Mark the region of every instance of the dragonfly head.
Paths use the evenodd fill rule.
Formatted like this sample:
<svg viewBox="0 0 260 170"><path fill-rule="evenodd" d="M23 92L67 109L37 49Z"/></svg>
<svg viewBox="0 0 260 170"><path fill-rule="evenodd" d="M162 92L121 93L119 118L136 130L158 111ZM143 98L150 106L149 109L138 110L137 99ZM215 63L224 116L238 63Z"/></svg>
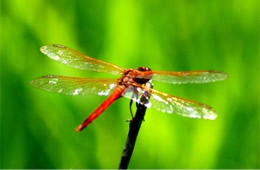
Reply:
<svg viewBox="0 0 260 170"><path fill-rule="evenodd" d="M152 74L147 75L145 74L141 76L136 76L138 77L134 78L135 81L141 84L145 84L151 80L152 78ZM146 67L140 67L136 70L143 72L151 72L152 70L150 68Z"/></svg>
<svg viewBox="0 0 260 170"><path fill-rule="evenodd" d="M142 66L144 67L138 67L137 71L138 70L143 72L148 71L152 71L150 68L146 67Z"/></svg>

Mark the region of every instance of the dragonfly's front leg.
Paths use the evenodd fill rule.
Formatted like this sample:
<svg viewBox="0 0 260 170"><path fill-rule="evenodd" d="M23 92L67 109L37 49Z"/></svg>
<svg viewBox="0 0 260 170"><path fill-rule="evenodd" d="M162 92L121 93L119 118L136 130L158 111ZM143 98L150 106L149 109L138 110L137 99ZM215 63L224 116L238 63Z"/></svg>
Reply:
<svg viewBox="0 0 260 170"><path fill-rule="evenodd" d="M134 99L133 101L134 97L136 99L138 99L138 92L135 88L132 95L132 99L130 100L130 106L129 104L130 108L130 113L132 118L127 121L132 121L134 117L133 114L132 110L132 106Z"/></svg>
<svg viewBox="0 0 260 170"><path fill-rule="evenodd" d="M133 100L131 98L130 103L130 113L133 120L132 106Z"/></svg>

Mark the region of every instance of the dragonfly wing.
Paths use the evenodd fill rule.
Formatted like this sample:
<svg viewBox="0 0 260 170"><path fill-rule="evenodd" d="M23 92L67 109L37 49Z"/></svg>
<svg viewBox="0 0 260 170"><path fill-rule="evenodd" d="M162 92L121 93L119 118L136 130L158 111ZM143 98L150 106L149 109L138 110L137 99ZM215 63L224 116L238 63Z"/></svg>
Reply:
<svg viewBox="0 0 260 170"><path fill-rule="evenodd" d="M179 84L198 83L206 83L219 81L227 79L228 76L227 73L226 73L219 71L195 71L177 72L158 71L152 71L152 79L158 81L164 82L166 83Z"/></svg>
<svg viewBox="0 0 260 170"><path fill-rule="evenodd" d="M56 61L77 69L93 71L104 72L113 74L117 75L121 75L123 69L119 67L109 63L96 59L90 57L62 45L52 44L54 45L46 45L41 47L41 52L46 55L52 59Z"/></svg>
<svg viewBox="0 0 260 170"><path fill-rule="evenodd" d="M162 112L169 113L175 113L179 115L188 117L193 118L198 118L209 119L214 120L217 116L215 110L213 110L210 106L194 101L181 98L174 96L169 95L165 93L160 92L153 89L148 89L151 93L149 101L144 103L140 100L142 95L143 94L148 91L143 89L142 87L138 87L130 86L123 94L123 96L131 99L138 103L140 103L144 105L148 108L152 108ZM134 92L138 94L138 98L132 96Z"/></svg>
<svg viewBox="0 0 260 170"><path fill-rule="evenodd" d="M162 112L171 113L175 113L182 116L193 118L198 118L209 119L214 120L217 116L217 115L214 109L209 106L205 104L190 100L181 98L179 97L169 95L165 93L160 92L153 89L152 88L151 99L150 97L151 107L156 109Z"/></svg>
<svg viewBox="0 0 260 170"><path fill-rule="evenodd" d="M45 76L37 78L31 81L31 85L35 87L46 91L64 94L67 95L78 95L95 94L102 95L106 96L110 94L113 89L117 86L117 81L114 79L98 79L82 78L78 78L62 76L58 76L48 75L50 76Z"/></svg>

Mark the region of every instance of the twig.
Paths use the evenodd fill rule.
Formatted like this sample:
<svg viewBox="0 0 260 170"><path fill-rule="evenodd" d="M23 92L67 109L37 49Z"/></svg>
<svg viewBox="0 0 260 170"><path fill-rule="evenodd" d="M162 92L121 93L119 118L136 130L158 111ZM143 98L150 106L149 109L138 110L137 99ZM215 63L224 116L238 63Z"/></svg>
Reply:
<svg viewBox="0 0 260 170"><path fill-rule="evenodd" d="M148 91L144 93L140 99L140 103L143 103L141 104L137 104L137 110L135 116L129 125L129 130L128 135L124 149L122 154L121 161L119 167L119 169L127 169L128 167L129 162L131 158L134 148L137 136L143 120L144 120L145 113L147 108L144 104L148 103L149 102L150 94Z"/></svg>
<svg viewBox="0 0 260 170"><path fill-rule="evenodd" d="M136 140L139 130L143 120L144 120L145 110L146 112L146 107L143 105L139 104L137 107L137 110L135 116L131 122L130 121L129 127L129 131L126 143L122 154L121 161L119 167L119 169L127 169L130 159L132 155Z"/></svg>

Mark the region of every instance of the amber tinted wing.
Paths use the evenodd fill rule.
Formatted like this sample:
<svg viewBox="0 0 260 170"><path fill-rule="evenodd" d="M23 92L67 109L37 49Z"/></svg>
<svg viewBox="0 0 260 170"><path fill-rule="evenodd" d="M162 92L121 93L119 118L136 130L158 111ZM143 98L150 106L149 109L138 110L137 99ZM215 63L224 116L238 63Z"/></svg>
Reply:
<svg viewBox="0 0 260 170"><path fill-rule="evenodd" d="M40 50L43 53L52 59L56 61L77 69L93 71L104 72L113 74L117 75L121 75L123 69L119 67L109 63L96 59L92 58L67 47L60 45L55 44L51 45L48 45L42 46Z"/></svg>
<svg viewBox="0 0 260 170"><path fill-rule="evenodd" d="M147 90L151 92L151 95L148 103L142 103L140 99L142 95L142 94L146 93L143 87L138 87L130 86L123 94L123 96L134 100L135 102L143 104L148 108L152 108L162 112L169 113L175 113L179 115L188 117L193 118L198 118L209 119L214 120L217 116L216 112L210 106L194 101L174 96L169 95L165 93L157 91L158 90L151 89ZM138 97L135 98L133 94L134 90L137 94L138 92Z"/></svg>
<svg viewBox="0 0 260 170"><path fill-rule="evenodd" d="M78 78L62 76L56 76L48 75L50 76L45 76L37 78L31 81L31 85L35 87L46 91L59 93L67 95L81 95L92 94L105 95L105 96L109 95L111 91L115 88L117 84L116 80L112 79L96 79L82 78Z"/></svg>
<svg viewBox="0 0 260 170"><path fill-rule="evenodd" d="M226 73L219 71L190 71L178 72L158 71L151 71L153 72L148 73L150 72L145 73L147 77L150 73L152 76L152 80L160 81L162 82L174 84L179 84L198 83L206 83L220 81L227 79L228 76L227 73Z"/></svg>

